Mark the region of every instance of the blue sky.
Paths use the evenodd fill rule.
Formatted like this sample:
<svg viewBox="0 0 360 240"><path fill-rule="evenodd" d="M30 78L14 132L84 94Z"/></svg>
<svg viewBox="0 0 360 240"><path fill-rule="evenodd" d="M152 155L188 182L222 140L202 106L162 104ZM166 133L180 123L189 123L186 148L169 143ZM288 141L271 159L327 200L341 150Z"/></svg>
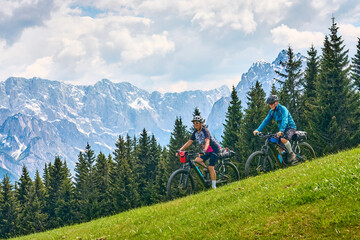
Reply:
<svg viewBox="0 0 360 240"><path fill-rule="evenodd" d="M360 0L274 0L270 1L258 0L146 0L142 1L134 0L123 1L107 0L96 1L92 0L0 0L0 80L4 81L11 76L31 78L38 77L74 84L89 85L106 78L114 82L126 81L148 91L175 92L188 90L217 88L224 84L228 86L235 85L240 81L242 74L255 62L261 60L272 62L280 51L287 48L290 44L294 51L305 55L312 43L321 52L323 41L331 24L331 16L334 15L345 44L350 51L349 58L353 57L360 32Z"/></svg>

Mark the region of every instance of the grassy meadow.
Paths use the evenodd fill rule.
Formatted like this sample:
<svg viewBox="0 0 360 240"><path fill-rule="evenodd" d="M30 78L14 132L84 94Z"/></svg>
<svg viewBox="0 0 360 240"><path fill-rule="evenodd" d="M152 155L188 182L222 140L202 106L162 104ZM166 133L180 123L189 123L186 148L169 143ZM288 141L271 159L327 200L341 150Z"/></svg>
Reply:
<svg viewBox="0 0 360 240"><path fill-rule="evenodd" d="M37 234L16 238L17 239L159 239L360 239L360 147L336 154L316 159L310 162L293 167L246 179L214 190L210 190L173 201L133 210L109 217L99 219L86 223L61 228Z"/></svg>

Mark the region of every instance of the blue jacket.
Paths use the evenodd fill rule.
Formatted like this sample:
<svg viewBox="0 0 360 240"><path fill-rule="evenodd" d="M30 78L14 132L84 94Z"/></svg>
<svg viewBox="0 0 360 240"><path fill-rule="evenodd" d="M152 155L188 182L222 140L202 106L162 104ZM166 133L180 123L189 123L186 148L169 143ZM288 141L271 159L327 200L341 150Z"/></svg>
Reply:
<svg viewBox="0 0 360 240"><path fill-rule="evenodd" d="M267 116L258 128L257 130L260 132L265 128L272 119L274 119L277 123L279 127L279 131L284 132L290 128L292 128L296 129L296 126L294 121L291 115L285 106L283 106L279 103L277 107L276 107L274 111L270 109L270 110Z"/></svg>

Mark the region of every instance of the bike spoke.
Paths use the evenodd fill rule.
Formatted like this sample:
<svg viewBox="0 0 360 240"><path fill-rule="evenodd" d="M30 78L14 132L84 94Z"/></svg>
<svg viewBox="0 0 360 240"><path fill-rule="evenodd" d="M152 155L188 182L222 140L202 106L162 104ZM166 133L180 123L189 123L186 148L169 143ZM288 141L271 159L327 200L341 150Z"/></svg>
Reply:
<svg viewBox="0 0 360 240"><path fill-rule="evenodd" d="M172 199L185 196L190 194L192 193L194 188L194 184L193 180L189 174L189 173L183 170L178 170L173 173L170 178L167 186L168 196Z"/></svg>
<svg viewBox="0 0 360 240"><path fill-rule="evenodd" d="M225 163L223 163L223 164L217 172L217 185L221 185L226 184L239 180L239 174L237 169L236 166L229 162Z"/></svg>
<svg viewBox="0 0 360 240"><path fill-rule="evenodd" d="M265 157L265 154L261 151L257 151L259 152L255 152L251 155L249 157L246 162L245 167L245 174L247 177L250 176L254 176L259 175L263 173L272 171L273 167L273 165L269 156Z"/></svg>

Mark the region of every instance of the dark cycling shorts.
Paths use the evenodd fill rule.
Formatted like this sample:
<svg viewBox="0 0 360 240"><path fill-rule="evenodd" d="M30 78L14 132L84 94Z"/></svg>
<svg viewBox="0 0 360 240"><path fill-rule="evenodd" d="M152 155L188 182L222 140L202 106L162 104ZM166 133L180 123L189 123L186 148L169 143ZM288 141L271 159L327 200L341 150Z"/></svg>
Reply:
<svg viewBox="0 0 360 240"><path fill-rule="evenodd" d="M283 138L288 139L286 140L291 140L293 135L295 134L296 130L297 129L292 128L288 128L290 129L285 130Z"/></svg>
<svg viewBox="0 0 360 240"><path fill-rule="evenodd" d="M205 161L209 159L210 157L209 166L215 166L216 163L218 159L218 155L216 153L212 152L208 153L207 153L201 156L200 158L204 160Z"/></svg>

